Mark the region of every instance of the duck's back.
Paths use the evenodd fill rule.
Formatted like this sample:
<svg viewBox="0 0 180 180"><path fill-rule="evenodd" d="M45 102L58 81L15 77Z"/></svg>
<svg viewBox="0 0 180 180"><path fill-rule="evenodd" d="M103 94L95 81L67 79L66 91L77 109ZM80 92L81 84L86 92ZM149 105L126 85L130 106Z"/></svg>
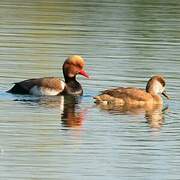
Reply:
<svg viewBox="0 0 180 180"><path fill-rule="evenodd" d="M108 102L119 104L142 104L147 101L148 101L153 98L152 97L151 94L147 93L145 90L137 88L131 87L124 88L122 87L118 87L120 88L111 89L103 91L102 92L101 94L95 97L97 103L105 102L109 103Z"/></svg>
<svg viewBox="0 0 180 180"><path fill-rule="evenodd" d="M60 78L54 77L47 77L43 78L31 79L26 80L16 83L15 84L8 92L18 94L26 94L43 95L56 95L60 93L64 90L65 86L65 84Z"/></svg>

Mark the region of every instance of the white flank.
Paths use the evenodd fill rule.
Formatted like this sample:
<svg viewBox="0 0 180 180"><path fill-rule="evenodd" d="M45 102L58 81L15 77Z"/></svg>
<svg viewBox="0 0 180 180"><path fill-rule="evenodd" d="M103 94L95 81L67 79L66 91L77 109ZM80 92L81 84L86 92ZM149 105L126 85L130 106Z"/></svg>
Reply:
<svg viewBox="0 0 180 180"><path fill-rule="evenodd" d="M58 92L60 91L57 91L53 89L43 87L33 86L30 90L30 94L32 94L36 96L50 95L54 96L60 93Z"/></svg>
<svg viewBox="0 0 180 180"><path fill-rule="evenodd" d="M61 80L61 85L63 91L64 89L66 84L65 83L65 82Z"/></svg>

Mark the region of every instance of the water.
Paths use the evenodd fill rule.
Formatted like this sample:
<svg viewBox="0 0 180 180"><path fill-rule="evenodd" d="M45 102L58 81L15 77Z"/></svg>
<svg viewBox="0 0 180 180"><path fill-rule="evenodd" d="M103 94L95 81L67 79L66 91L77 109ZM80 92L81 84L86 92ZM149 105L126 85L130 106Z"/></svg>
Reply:
<svg viewBox="0 0 180 180"><path fill-rule="evenodd" d="M180 30L180 1L176 0L171 1L115 0L90 1L54 0L49 1L43 0L21 1L1 0L0 5L0 121L0 180L55 179L75 180L84 179L112 180L127 179L165 179L174 180L180 178L180 150L179 146L180 134L180 105L180 85L180 59L180 40L179 36ZM11 87L13 82L35 77L54 76L62 76L61 67L65 58L72 54L81 54L86 60L86 70L91 76L90 80L78 77L84 88L84 96L79 100L62 97L39 97L12 95L5 92ZM145 87L147 80L154 74L163 74L167 80L167 91L171 98L169 102L165 101L164 107L159 107L151 112L143 112L142 110L124 111L113 109L109 110L95 106L92 97L104 89L119 86L130 86Z"/></svg>

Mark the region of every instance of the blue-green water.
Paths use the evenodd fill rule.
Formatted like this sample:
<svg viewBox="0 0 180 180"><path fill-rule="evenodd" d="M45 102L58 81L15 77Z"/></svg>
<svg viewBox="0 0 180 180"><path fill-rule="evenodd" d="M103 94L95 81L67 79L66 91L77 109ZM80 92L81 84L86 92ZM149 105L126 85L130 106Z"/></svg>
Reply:
<svg viewBox="0 0 180 180"><path fill-rule="evenodd" d="M76 180L82 179L91 180L108 180L131 179L135 180L148 179L166 179L171 180L180 179L180 142L180 92L180 50L180 1L176 0L170 1L116 0L89 1L81 0L77 1L69 0L53 0L49 1L43 0L22 1L2 0L0 4L0 127L0 179L5 180L51 179ZM107 111L95 106L92 97L105 88L120 86L130 86L145 87L147 80L154 74L163 74L167 80L167 91L171 98L169 102L165 101L166 110L153 116L143 112L131 112ZM90 74L91 79L78 78L84 88L84 95L80 101L75 103L72 99L60 97L39 97L12 95L5 92L11 87L13 82L35 77L54 76L62 76L61 67L65 58L72 54L79 54L86 59L86 71Z"/></svg>

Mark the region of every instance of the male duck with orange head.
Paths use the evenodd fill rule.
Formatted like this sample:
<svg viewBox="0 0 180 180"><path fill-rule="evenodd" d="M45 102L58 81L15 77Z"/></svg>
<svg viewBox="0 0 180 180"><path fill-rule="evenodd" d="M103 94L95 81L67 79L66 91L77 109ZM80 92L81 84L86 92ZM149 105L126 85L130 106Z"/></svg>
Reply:
<svg viewBox="0 0 180 180"><path fill-rule="evenodd" d="M81 95L83 94L83 90L81 85L76 79L76 75L80 74L86 77L87 78L89 78L89 76L83 69L85 62L83 58L81 56L77 55L73 55L73 56L68 57L65 61L63 65L63 73L65 81L64 81L57 77L46 77L42 78L30 79L15 83L15 85L8 91L7 92L15 94L30 94L38 96L49 95L63 95L67 94L72 95Z"/></svg>

